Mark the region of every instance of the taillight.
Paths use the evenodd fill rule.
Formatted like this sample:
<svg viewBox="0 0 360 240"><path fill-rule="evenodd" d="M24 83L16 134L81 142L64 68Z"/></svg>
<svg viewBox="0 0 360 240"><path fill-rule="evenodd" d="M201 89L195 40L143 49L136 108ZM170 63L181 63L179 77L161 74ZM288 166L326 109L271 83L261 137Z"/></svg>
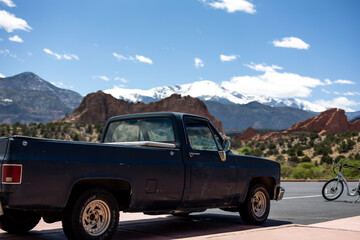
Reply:
<svg viewBox="0 0 360 240"><path fill-rule="evenodd" d="M16 164L3 164L2 167L2 184L21 184L22 176L22 165Z"/></svg>

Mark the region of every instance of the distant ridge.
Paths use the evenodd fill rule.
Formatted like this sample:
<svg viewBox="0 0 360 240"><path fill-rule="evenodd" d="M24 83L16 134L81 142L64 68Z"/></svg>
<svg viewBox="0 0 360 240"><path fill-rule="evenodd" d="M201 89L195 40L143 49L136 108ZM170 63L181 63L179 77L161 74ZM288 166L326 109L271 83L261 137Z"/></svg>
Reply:
<svg viewBox="0 0 360 240"><path fill-rule="evenodd" d="M181 112L203 116L211 120L211 121L220 132L224 132L221 121L216 119L213 115L211 115L206 106L201 100L187 96L186 98L176 94L157 102L146 104L142 102L133 103L117 99L112 96L101 91L98 92L89 94L84 98L79 107L74 110L73 113L67 116L60 121L71 122L101 123L103 124L111 117L118 115L148 112Z"/></svg>
<svg viewBox="0 0 360 240"><path fill-rule="evenodd" d="M257 129L283 130L288 128L294 124L305 120L314 116L315 114L302 110L288 107L279 107L277 108L264 105L257 102L252 102L244 105L236 104L224 104L213 101L204 101L210 111L217 119L221 120L225 129L246 129L250 127Z"/></svg>
<svg viewBox="0 0 360 240"><path fill-rule="evenodd" d="M25 72L14 76L5 78L0 78L0 123L4 123L11 124L15 122L29 123L30 122L41 122L45 123L59 119L72 112L74 108L78 106L82 99L81 95L73 91L59 88L44 80L35 74L30 72Z"/></svg>
<svg viewBox="0 0 360 240"><path fill-rule="evenodd" d="M268 106L277 107L289 107L314 112L321 112L326 110L324 107L304 100L293 98L281 99L263 96L253 96L245 95L211 81L204 80L186 84L158 87L147 90L133 89L128 89L116 87L104 91L104 92L112 95L113 97L131 102L136 102L140 101L146 103L158 101L174 94L179 94L182 96L189 96L198 98L204 101L214 101L225 104L238 104L243 105L252 102L257 102Z"/></svg>

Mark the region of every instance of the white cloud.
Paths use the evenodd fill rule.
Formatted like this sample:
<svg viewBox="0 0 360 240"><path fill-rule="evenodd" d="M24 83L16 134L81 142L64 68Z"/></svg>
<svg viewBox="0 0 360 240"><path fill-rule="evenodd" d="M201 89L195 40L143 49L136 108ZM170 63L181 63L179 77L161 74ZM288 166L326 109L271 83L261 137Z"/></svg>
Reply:
<svg viewBox="0 0 360 240"><path fill-rule="evenodd" d="M136 55L136 59L141 62L151 64L153 64L152 60L149 58L142 56Z"/></svg>
<svg viewBox="0 0 360 240"><path fill-rule="evenodd" d="M11 1L13 0L0 0L0 4L2 2L3 3L9 7L15 7L16 5Z"/></svg>
<svg viewBox="0 0 360 240"><path fill-rule="evenodd" d="M140 55L136 55L135 57L129 56L127 57L125 56L114 52L113 55L118 61L125 60L130 61L137 62L137 61L150 64L154 64L153 63L151 59Z"/></svg>
<svg viewBox="0 0 360 240"><path fill-rule="evenodd" d="M63 82L51 82L51 84L59 88L73 89L74 87L70 85L70 86L65 85Z"/></svg>
<svg viewBox="0 0 360 240"><path fill-rule="evenodd" d="M5 78L6 76L0 73L0 78Z"/></svg>
<svg viewBox="0 0 360 240"><path fill-rule="evenodd" d="M331 92L323 88L322 90L321 88L321 91L327 94L331 94L329 93Z"/></svg>
<svg viewBox="0 0 360 240"><path fill-rule="evenodd" d="M339 79L339 80L334 81L334 83L341 84L355 84L355 82L348 80L343 80Z"/></svg>
<svg viewBox="0 0 360 240"><path fill-rule="evenodd" d="M227 62L236 60L239 56L240 55L225 55L221 54L220 56L220 60L223 62Z"/></svg>
<svg viewBox="0 0 360 240"><path fill-rule="evenodd" d="M113 55L118 61L125 60L134 60L132 59L131 59L122 55L118 54L114 52Z"/></svg>
<svg viewBox="0 0 360 240"><path fill-rule="evenodd" d="M45 48L42 50L46 53L55 57L59 60L63 60L61 59L67 60L71 60L76 59L74 60L79 60L79 57L77 55L73 54L64 54L62 55L54 52L49 49Z"/></svg>
<svg viewBox="0 0 360 240"><path fill-rule="evenodd" d="M1 49L0 49L0 54L7 56L9 56L16 59L20 60L22 60L18 58L16 54L10 53L12 52L8 49L3 50Z"/></svg>
<svg viewBox="0 0 360 240"><path fill-rule="evenodd" d="M15 42L21 43L24 41L17 35L12 36L14 37L9 37L9 40Z"/></svg>
<svg viewBox="0 0 360 240"><path fill-rule="evenodd" d="M240 93L247 95L259 95L264 96L284 98L295 97L309 97L312 91L311 88L318 87L316 86L326 85L318 79L287 72L282 73L275 71L282 68L278 66L274 65L270 66L266 66L261 64L256 65L253 63L247 66L254 70L264 72L262 75L250 76L237 76L233 77L230 81L226 81L222 82L222 86L227 89L233 91L237 91Z"/></svg>
<svg viewBox="0 0 360 240"><path fill-rule="evenodd" d="M124 83L125 83L129 82L124 78L116 77L113 79L116 81L120 81Z"/></svg>
<svg viewBox="0 0 360 240"><path fill-rule="evenodd" d="M326 85L331 85L332 83L333 82L329 79L325 79L324 82L325 80Z"/></svg>
<svg viewBox="0 0 360 240"><path fill-rule="evenodd" d="M30 31L32 28L28 25L26 21L20 18L17 18L15 15L8 12L4 10L0 10L0 28L4 28L9 33L14 31L15 30L19 30Z"/></svg>
<svg viewBox="0 0 360 240"><path fill-rule="evenodd" d="M250 2L246 0L202 0L200 1L214 8L219 9L225 10L229 13L233 13L237 11L240 11L252 14L256 13L255 6L255 5Z"/></svg>
<svg viewBox="0 0 360 240"><path fill-rule="evenodd" d="M203 61L199 58L195 58L194 61L194 66L197 68L204 67L204 65Z"/></svg>
<svg viewBox="0 0 360 240"><path fill-rule="evenodd" d="M274 71L279 70L283 69L283 68L276 65L267 66L264 64L255 64L252 62L249 64L245 64L245 66L250 67L248 68L252 69L256 71L265 72L276 72Z"/></svg>
<svg viewBox="0 0 360 240"><path fill-rule="evenodd" d="M104 81L109 81L110 79L106 76L93 76L93 79L100 79Z"/></svg>
<svg viewBox="0 0 360 240"><path fill-rule="evenodd" d="M315 103L321 105L326 108L340 108L345 110L346 111L355 111L349 107L353 106L357 106L360 105L360 103L349 99L345 97L337 97L339 98L335 98L332 100L319 100L315 101Z"/></svg>
<svg viewBox="0 0 360 240"><path fill-rule="evenodd" d="M347 92L343 94L346 96L352 96L359 95L360 97L360 92Z"/></svg>
<svg viewBox="0 0 360 240"><path fill-rule="evenodd" d="M307 49L311 46L302 40L298 38L294 37L286 37L279 40L275 40L272 42L275 47L291 48L302 49L306 50Z"/></svg>

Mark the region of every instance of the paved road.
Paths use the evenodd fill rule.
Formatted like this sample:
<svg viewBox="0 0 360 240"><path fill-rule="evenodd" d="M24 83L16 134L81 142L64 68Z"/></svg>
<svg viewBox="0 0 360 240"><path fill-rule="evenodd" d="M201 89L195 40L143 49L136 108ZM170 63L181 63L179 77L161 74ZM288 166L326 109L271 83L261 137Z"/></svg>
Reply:
<svg viewBox="0 0 360 240"><path fill-rule="evenodd" d="M332 202L325 201L321 195L321 190L324 183L310 182L312 183L285 183L281 184L286 188L286 193L283 200L278 202L272 201L271 211L268 220L265 225L260 227L244 225L242 221L237 213L230 213L219 210L209 210L203 213L193 214L190 217L184 218L165 215L159 216L148 216L140 214L127 214L121 213L119 228L115 239L128 239L132 240L147 239L177 239L225 233L233 231L240 231L258 228L264 228L274 226L278 226L295 223L296 224L311 224L348 217L356 216L360 216L360 202L354 203L355 198L345 196L344 192L342 196L337 200ZM25 239L28 240L66 239L61 229L61 223L50 224L41 223L29 234L24 236L18 235L10 235L0 231L0 239L15 240Z"/></svg>

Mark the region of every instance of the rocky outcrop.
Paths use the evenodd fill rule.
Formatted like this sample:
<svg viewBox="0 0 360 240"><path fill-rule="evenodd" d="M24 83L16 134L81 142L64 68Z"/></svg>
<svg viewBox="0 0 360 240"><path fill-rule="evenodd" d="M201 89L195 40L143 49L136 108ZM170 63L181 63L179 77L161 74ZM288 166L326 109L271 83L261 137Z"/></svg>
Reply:
<svg viewBox="0 0 360 240"><path fill-rule="evenodd" d="M333 108L323 112L318 115L314 117L298 123L287 129L287 132L302 131L306 130L304 131L319 132L320 134L335 133L342 133L348 131L356 130L360 130L360 121L349 122L346 115L344 110L340 109Z"/></svg>
<svg viewBox="0 0 360 240"><path fill-rule="evenodd" d="M320 135L324 135L330 133L343 133L347 131L353 131L355 130L360 131L360 120L358 120L351 122L348 121L344 110L340 109L333 108L323 112L316 116L295 124L291 127L285 131L279 132L272 132L265 135L261 136L262 141L263 140L281 137L281 136L305 131L312 132L316 132Z"/></svg>
<svg viewBox="0 0 360 240"><path fill-rule="evenodd" d="M251 140L249 141L257 140L259 139L261 135L256 133L254 129L251 127L250 127L246 129L246 131L239 136L241 140L247 141Z"/></svg>
<svg viewBox="0 0 360 240"><path fill-rule="evenodd" d="M98 92L89 94L83 100L79 107L74 110L73 113L63 119L62 121L71 122L104 123L112 116L127 114L149 112L181 112L203 116L211 120L211 121L220 132L223 132L222 123L211 115L207 109L206 105L201 100L187 96L185 97L175 94L167 98L160 101L147 104L141 102L133 103L117 99L99 90Z"/></svg>

